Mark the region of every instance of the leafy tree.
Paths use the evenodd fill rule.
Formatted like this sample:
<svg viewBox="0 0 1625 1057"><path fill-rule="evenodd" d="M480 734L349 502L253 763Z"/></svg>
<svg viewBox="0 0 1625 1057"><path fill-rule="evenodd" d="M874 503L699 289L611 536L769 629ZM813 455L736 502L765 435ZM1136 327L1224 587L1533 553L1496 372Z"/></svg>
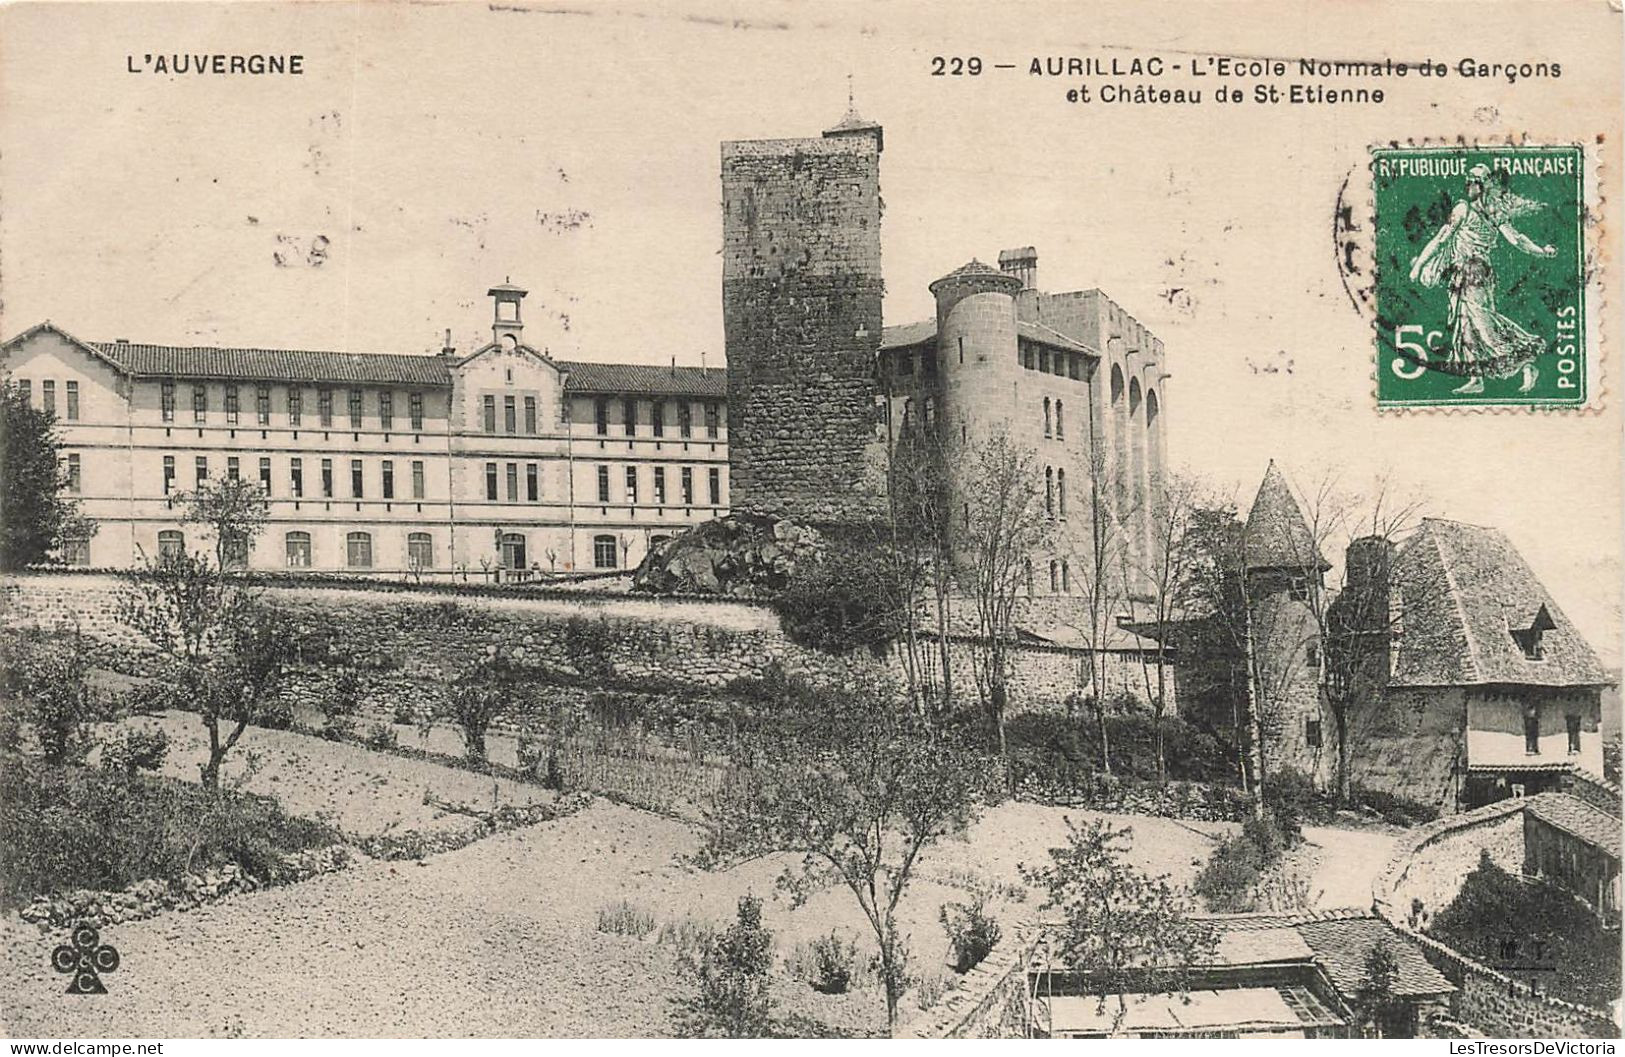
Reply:
<svg viewBox="0 0 1625 1057"><path fill-rule="evenodd" d="M1398 975L1398 962L1391 941L1385 936L1379 938L1368 953L1364 963L1364 975L1351 1004L1362 1029L1368 1036L1383 1037L1388 1036L1393 1021L1402 1008L1402 1004L1396 996L1395 985Z"/></svg>
<svg viewBox="0 0 1625 1057"><path fill-rule="evenodd" d="M908 617L886 591L877 589L888 582L892 556L874 545L857 545L831 536L829 552L816 561L800 563L784 588L774 598L774 607L782 617L786 634L800 645L840 654L863 645L875 650L902 634Z"/></svg>
<svg viewBox="0 0 1625 1057"><path fill-rule="evenodd" d="M22 390L7 379L0 379L0 570L13 571L45 559L49 551L61 546L66 540L89 538L96 524L82 515L78 503L66 493L67 471L63 463L53 414L33 406Z"/></svg>
<svg viewBox="0 0 1625 1057"><path fill-rule="evenodd" d="M205 480L193 491L184 495L186 522L205 525L215 538L215 565L222 570L245 565L256 538L264 531L268 518L268 499L265 489L256 481L229 476L214 480Z"/></svg>
<svg viewBox="0 0 1625 1057"><path fill-rule="evenodd" d="M739 900L736 920L725 931L713 937L704 949L681 960L680 968L697 983L697 994L682 1004L678 1033L688 1037L761 1038L773 1034L772 1013L773 1003L769 989L773 935L762 923L762 902L748 894Z"/></svg>
<svg viewBox="0 0 1625 1057"><path fill-rule="evenodd" d="M1125 994L1137 974L1153 971L1166 978L1173 988L1188 990L1188 969L1212 959L1218 940L1212 926L1192 918L1187 897L1161 876L1150 877L1127 862L1126 855L1132 843L1132 831L1098 819L1081 828L1068 819L1068 843L1050 850L1051 862L1041 868L1021 867L1024 879L1047 894L1041 910L1057 910L1063 915L1055 955L1059 962L1082 977L1085 993L1099 997L1102 1010L1111 996L1117 999L1116 1022L1119 1026L1127 1011Z"/></svg>
<svg viewBox="0 0 1625 1057"><path fill-rule="evenodd" d="M889 1021L894 1023L907 980L907 953L895 915L922 851L944 837L963 832L979 812L993 778L987 760L964 730L930 723L889 686L856 686L836 689L796 687L782 722L743 734L735 757L743 775L735 795L722 798L708 814L711 833L704 858L713 865L782 852L802 856L779 880L799 903L819 888L842 883L852 893L873 930L878 950L877 967L885 989Z"/></svg>
<svg viewBox="0 0 1625 1057"><path fill-rule="evenodd" d="M113 717L113 703L91 683L89 676L89 655L82 633L76 628L69 634L52 636L38 629L29 629L8 642L7 695L12 700L11 719L25 723L33 729L44 759L52 764L75 763L83 759L95 742L90 724Z"/></svg>
<svg viewBox="0 0 1625 1057"><path fill-rule="evenodd" d="M229 580L207 556L182 553L151 563L127 577L118 597L120 620L152 642L168 663L167 695L172 707L197 711L209 735L209 756L200 767L203 786L218 791L221 764L251 724L265 722L276 709L283 671L292 654L295 636L289 622L265 606L259 595Z"/></svg>

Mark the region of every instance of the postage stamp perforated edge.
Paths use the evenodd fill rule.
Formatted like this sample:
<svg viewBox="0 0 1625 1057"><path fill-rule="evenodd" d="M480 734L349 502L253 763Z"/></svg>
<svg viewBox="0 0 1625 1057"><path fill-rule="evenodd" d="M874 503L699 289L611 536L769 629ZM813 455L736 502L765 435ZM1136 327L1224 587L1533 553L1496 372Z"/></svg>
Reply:
<svg viewBox="0 0 1625 1057"><path fill-rule="evenodd" d="M1412 138L1369 144L1359 212L1364 222L1358 226L1358 252L1367 268L1370 282L1358 288L1351 285L1341 236L1338 263L1348 294L1371 328L1370 405L1383 416L1459 414L1476 415L1525 415L1530 414L1599 415L1606 406L1611 375L1608 364L1611 341L1610 323L1614 302L1608 290L1608 239L1613 238L1612 203L1606 188L1612 173L1603 158L1601 134L1584 141L1543 139L1526 135L1489 138L1458 136ZM1377 311L1378 263L1377 165L1379 152L1544 147L1579 148L1583 171L1580 231L1583 252L1581 269L1584 297L1584 400L1574 404L1483 401L1384 403L1381 397L1383 321ZM1353 203L1343 203L1341 211L1353 212Z"/></svg>

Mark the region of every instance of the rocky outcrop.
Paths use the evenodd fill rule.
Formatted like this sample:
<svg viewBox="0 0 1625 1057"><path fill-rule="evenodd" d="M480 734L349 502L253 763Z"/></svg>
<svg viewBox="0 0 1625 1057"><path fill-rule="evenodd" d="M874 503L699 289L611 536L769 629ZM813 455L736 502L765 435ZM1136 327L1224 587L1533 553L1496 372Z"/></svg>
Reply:
<svg viewBox="0 0 1625 1057"><path fill-rule="evenodd" d="M786 585L799 567L822 558L827 546L821 533L790 520L742 514L734 514L702 524L653 548L634 574L633 591L667 595L708 594L745 598L770 598Z"/></svg>

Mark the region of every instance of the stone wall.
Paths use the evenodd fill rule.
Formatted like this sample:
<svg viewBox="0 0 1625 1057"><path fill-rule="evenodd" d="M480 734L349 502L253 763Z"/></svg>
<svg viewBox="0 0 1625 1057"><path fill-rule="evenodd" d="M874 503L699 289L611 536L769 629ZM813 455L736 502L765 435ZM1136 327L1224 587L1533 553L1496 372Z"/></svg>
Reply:
<svg viewBox="0 0 1625 1057"><path fill-rule="evenodd" d="M874 368L882 332L882 297L878 136L843 135L824 138L723 143L721 159L723 202L723 303L728 379L730 483L733 509L826 523L863 520L880 511L875 467L885 464Z"/></svg>
<svg viewBox="0 0 1625 1057"><path fill-rule="evenodd" d="M1399 843L1386 869L1373 884L1373 902L1379 913L1392 922L1415 928L1425 927L1433 914L1451 904L1467 876L1478 864L1484 851L1499 867L1514 875L1522 874L1524 855L1523 801L1505 800L1408 830ZM1416 915L1414 901L1420 900L1420 914Z"/></svg>
<svg viewBox="0 0 1625 1057"><path fill-rule="evenodd" d="M1419 945L1430 962L1459 989L1452 1002L1453 1017L1490 1038L1619 1038L1620 1028L1604 1011L1574 1004L1557 998L1532 992L1526 984L1518 982L1424 935L1412 932L1409 937Z"/></svg>
<svg viewBox="0 0 1625 1057"><path fill-rule="evenodd" d="M1009 927L1006 936L980 964L968 972L928 1010L898 1026L893 1036L904 1038L1030 1038L1031 1014L1029 999L1028 965L1041 935L1035 923L1028 922Z"/></svg>

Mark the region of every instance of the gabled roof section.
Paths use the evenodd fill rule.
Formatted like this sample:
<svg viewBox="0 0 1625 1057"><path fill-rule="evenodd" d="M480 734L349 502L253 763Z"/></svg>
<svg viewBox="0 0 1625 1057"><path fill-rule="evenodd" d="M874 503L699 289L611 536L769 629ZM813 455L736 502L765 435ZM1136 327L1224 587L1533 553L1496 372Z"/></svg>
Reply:
<svg viewBox="0 0 1625 1057"><path fill-rule="evenodd" d="M86 342L70 334L50 321L46 320L16 335L0 345L0 350L8 349L24 342L37 334L48 331L81 350L93 358L103 362L121 373L128 373L124 365L106 354L98 347L98 343Z"/></svg>
<svg viewBox="0 0 1625 1057"><path fill-rule="evenodd" d="M1621 855L1621 824L1619 819L1577 797L1559 792L1546 792L1525 800L1525 810L1547 824L1563 831L1605 852L1618 861Z"/></svg>
<svg viewBox="0 0 1625 1057"><path fill-rule="evenodd" d="M1553 686L1601 686L1611 681L1596 656L1504 534L1492 528L1429 517L1395 558L1395 580L1402 593L1403 612L1391 684L1404 686L1510 684ZM1513 633L1540 626L1540 660L1528 658Z"/></svg>
<svg viewBox="0 0 1625 1057"><path fill-rule="evenodd" d="M1257 942L1229 941L1230 965L1248 964L1238 959L1250 953L1257 956L1251 965L1282 961L1292 948L1290 942L1271 938L1294 932L1340 993L1347 998L1358 994L1365 981L1365 961L1378 941L1386 937L1398 964L1395 993L1405 998L1444 995L1457 990L1425 957L1421 950L1381 918L1362 908L1334 908L1319 910L1206 916L1201 919L1214 926L1221 936L1220 953L1226 953L1226 937L1238 933L1258 933Z"/></svg>
<svg viewBox="0 0 1625 1057"><path fill-rule="evenodd" d="M584 361L558 361L561 369L567 371L566 390L570 392L640 396L686 396L711 399L724 399L727 394L727 372L725 368L713 368L605 363Z"/></svg>
<svg viewBox="0 0 1625 1057"><path fill-rule="evenodd" d="M518 351L556 370L561 370L561 365L544 351L520 342L510 351ZM461 367L495 350L502 350L506 347L494 341L490 342L455 360L455 365Z"/></svg>
<svg viewBox="0 0 1625 1057"><path fill-rule="evenodd" d="M1281 471L1271 459L1245 524L1243 541L1245 565L1248 570L1271 568L1288 569L1329 568Z"/></svg>
<svg viewBox="0 0 1625 1057"><path fill-rule="evenodd" d="M393 385L449 388L451 382L447 360L437 355L356 353L324 351L202 346L182 346L119 342L92 342L92 347L131 376L253 381Z"/></svg>

